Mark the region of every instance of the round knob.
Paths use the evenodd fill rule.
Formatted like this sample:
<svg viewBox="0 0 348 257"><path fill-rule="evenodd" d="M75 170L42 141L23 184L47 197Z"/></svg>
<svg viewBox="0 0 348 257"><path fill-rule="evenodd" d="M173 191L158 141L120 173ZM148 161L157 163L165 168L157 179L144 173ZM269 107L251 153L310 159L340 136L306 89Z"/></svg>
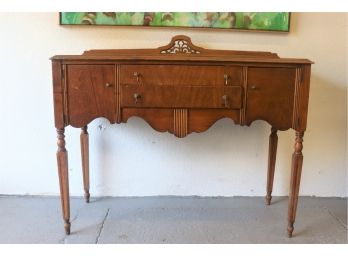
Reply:
<svg viewBox="0 0 348 257"><path fill-rule="evenodd" d="M106 83L105 86L105 87L109 88L107 87L111 87L111 84L110 83Z"/></svg>
<svg viewBox="0 0 348 257"><path fill-rule="evenodd" d="M141 95L137 93L134 93L133 98L134 96L135 103L138 103L141 98Z"/></svg>
<svg viewBox="0 0 348 257"><path fill-rule="evenodd" d="M223 95L222 97L223 101L223 105L226 107L230 106L229 105L229 96L227 95Z"/></svg>
<svg viewBox="0 0 348 257"><path fill-rule="evenodd" d="M136 72L134 72L133 75L136 79L139 83L139 81L140 73Z"/></svg>
<svg viewBox="0 0 348 257"><path fill-rule="evenodd" d="M228 84L229 75L228 74L224 74L225 85L229 85Z"/></svg>
<svg viewBox="0 0 348 257"><path fill-rule="evenodd" d="M255 90L257 87L254 85L252 85L251 88L253 90Z"/></svg>

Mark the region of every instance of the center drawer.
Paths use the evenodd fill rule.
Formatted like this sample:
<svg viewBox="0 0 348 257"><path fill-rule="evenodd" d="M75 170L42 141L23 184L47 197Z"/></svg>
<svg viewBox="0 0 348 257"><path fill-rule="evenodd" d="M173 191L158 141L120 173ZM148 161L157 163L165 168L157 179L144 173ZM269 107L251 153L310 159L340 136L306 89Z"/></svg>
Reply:
<svg viewBox="0 0 348 257"><path fill-rule="evenodd" d="M225 86L221 87L213 86L170 86L148 85L144 85L140 86L136 85L121 85L121 107L128 107L151 108L207 108L230 109L240 109L242 106L242 87L238 86Z"/></svg>
<svg viewBox="0 0 348 257"><path fill-rule="evenodd" d="M120 83L130 85L160 85L164 86L168 85L175 86L217 86L236 85L241 86L243 81L242 67L236 66L226 66L176 65L122 65L120 71Z"/></svg>

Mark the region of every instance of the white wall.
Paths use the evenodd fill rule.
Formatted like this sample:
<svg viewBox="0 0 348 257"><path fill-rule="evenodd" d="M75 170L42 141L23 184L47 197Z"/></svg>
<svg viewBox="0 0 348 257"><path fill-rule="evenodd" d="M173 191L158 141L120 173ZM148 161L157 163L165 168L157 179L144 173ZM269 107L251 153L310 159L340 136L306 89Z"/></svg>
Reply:
<svg viewBox="0 0 348 257"><path fill-rule="evenodd" d="M56 136L54 128L50 57L55 54L78 54L87 49L100 48L138 48L157 47L168 43L173 34L187 34L197 45L209 48L245 50L261 50L277 52L281 57L303 57L315 61L312 71L312 79L309 108L308 130L304 138L304 164L300 194L305 195L328 196L347 196L347 92L347 14L311 13L292 13L291 33L287 34L200 30L122 28L98 27L59 27L57 13L35 14L17 14L0 14L1 47L0 106L1 135L0 160L0 194L59 194L55 155L56 147ZM152 195L181 195L226 196L241 195L252 196L265 194L269 125L261 121L254 122L250 128L233 125L232 121L225 119L218 121L207 133L193 134L183 139L178 139L167 133L154 132L141 118L131 118L127 124L110 126L104 118L93 121L90 126L91 195L137 196ZM293 148L294 131L279 132L278 156L274 186L274 195L288 195L291 156ZM82 195L82 185L78 129L67 128L66 134L70 168L70 190L72 195Z"/></svg>

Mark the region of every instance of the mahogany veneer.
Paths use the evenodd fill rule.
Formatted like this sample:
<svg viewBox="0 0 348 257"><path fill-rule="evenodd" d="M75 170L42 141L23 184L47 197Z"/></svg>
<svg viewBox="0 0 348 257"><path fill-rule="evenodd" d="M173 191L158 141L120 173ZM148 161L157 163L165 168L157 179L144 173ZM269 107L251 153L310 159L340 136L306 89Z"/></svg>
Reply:
<svg viewBox="0 0 348 257"><path fill-rule="evenodd" d="M86 51L81 55L61 55L52 57L55 122L58 138L58 148L57 157L62 207L66 233L70 234L70 216L67 151L65 147L64 128L69 125L81 129L81 147L84 191L85 199L89 203L89 157L87 124L97 117L105 117L112 123L126 122L130 116L140 116L158 131L171 133L180 138L184 137L193 132L203 132L218 120L226 117L232 119L237 124L249 126L254 120L263 120L269 123L272 127L270 136L266 204L270 204L272 191L278 138L277 131L293 128L296 132L295 145L292 163L288 219L288 236L292 236L297 204L303 158L302 153L303 136L306 128L310 79L310 70L312 62L306 59L279 58L277 54L268 52L233 51L225 50L210 50L195 46L188 37L180 35L173 38L168 45L154 49L92 50Z"/></svg>

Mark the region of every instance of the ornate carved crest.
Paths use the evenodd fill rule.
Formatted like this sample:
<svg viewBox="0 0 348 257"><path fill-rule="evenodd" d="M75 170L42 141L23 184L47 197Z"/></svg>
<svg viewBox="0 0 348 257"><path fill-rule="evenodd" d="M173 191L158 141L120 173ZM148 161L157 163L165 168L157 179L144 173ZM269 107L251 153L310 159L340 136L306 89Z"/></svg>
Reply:
<svg viewBox="0 0 348 257"><path fill-rule="evenodd" d="M161 54L201 54L203 49L203 48L198 47L193 45L190 38L186 36L180 35L172 38L171 42L167 45L159 48Z"/></svg>
<svg viewBox="0 0 348 257"><path fill-rule="evenodd" d="M199 51L194 49L189 45L187 41L180 39L179 39L175 41L173 46L170 48L166 50L163 50L159 53L164 54L170 54L181 53L194 54L198 54L201 52Z"/></svg>

